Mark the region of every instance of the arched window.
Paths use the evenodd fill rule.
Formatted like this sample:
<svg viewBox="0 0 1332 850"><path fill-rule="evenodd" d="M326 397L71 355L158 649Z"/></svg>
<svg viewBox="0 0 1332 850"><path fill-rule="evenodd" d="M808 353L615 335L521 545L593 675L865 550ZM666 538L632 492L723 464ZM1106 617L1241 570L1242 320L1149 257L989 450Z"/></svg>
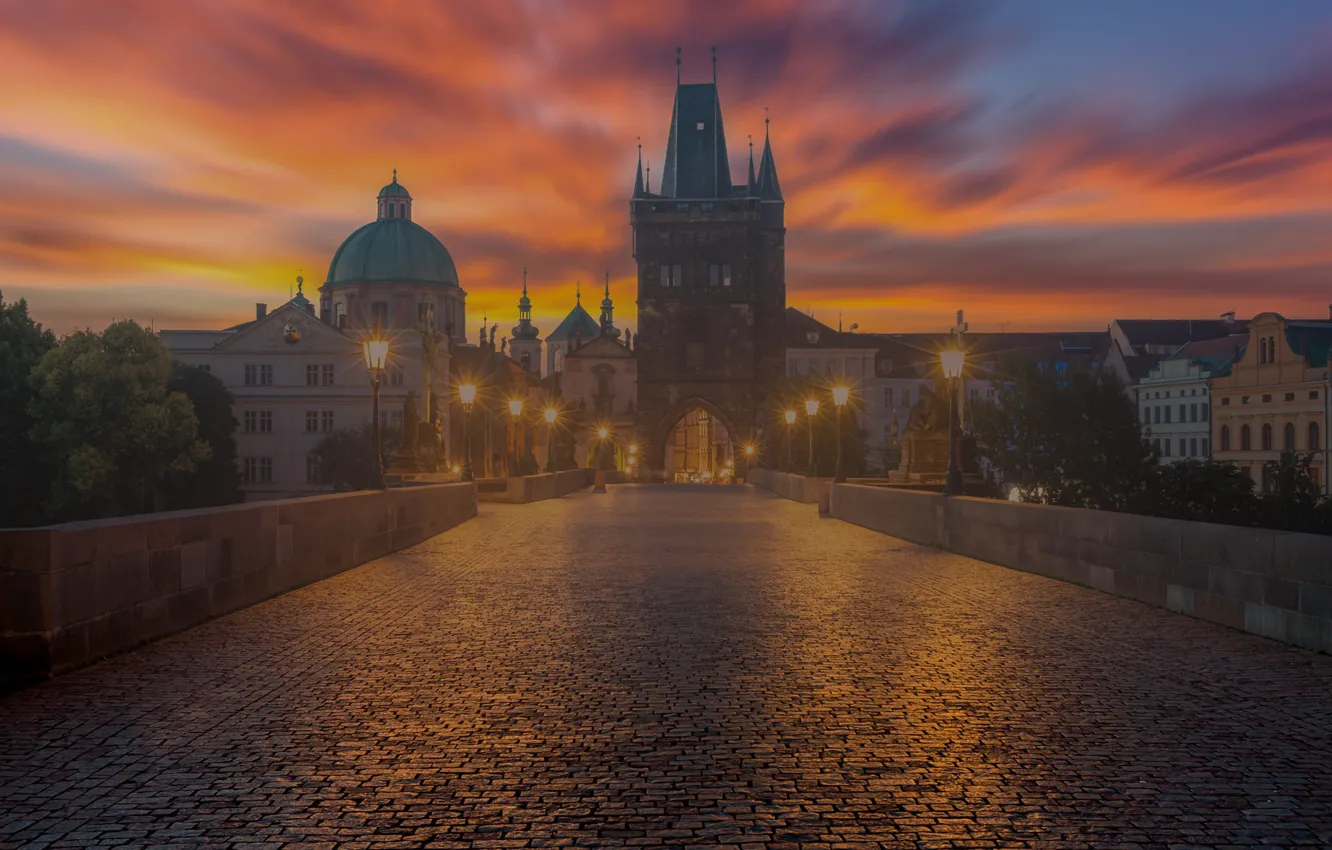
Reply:
<svg viewBox="0 0 1332 850"><path fill-rule="evenodd" d="M1268 356L1269 362L1276 362L1277 358L1276 338L1274 336L1268 338Z"/></svg>
<svg viewBox="0 0 1332 850"><path fill-rule="evenodd" d="M1248 424L1242 426L1240 434L1240 449L1246 451L1251 449L1251 430Z"/></svg>
<svg viewBox="0 0 1332 850"><path fill-rule="evenodd" d="M1296 450L1295 439L1295 424L1287 422L1283 429L1283 451L1288 452L1292 452Z"/></svg>
<svg viewBox="0 0 1332 850"><path fill-rule="evenodd" d="M1320 429L1318 423L1312 421L1308 427L1308 450L1313 451L1317 451L1321 449Z"/></svg>
<svg viewBox="0 0 1332 850"><path fill-rule="evenodd" d="M1265 364L1267 361L1267 339L1263 337L1260 341L1260 364Z"/></svg>
<svg viewBox="0 0 1332 850"><path fill-rule="evenodd" d="M1273 430L1270 423L1264 423L1261 430L1261 450L1271 450L1273 446Z"/></svg>
<svg viewBox="0 0 1332 850"><path fill-rule="evenodd" d="M1220 430L1220 447L1222 451L1226 451L1230 450L1230 441L1231 439L1229 426L1222 426Z"/></svg>

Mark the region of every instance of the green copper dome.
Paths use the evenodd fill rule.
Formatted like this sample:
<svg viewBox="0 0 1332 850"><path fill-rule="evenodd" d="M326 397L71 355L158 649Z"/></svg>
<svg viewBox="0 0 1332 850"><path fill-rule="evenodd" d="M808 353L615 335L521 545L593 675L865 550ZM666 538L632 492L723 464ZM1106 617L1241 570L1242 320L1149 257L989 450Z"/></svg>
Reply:
<svg viewBox="0 0 1332 850"><path fill-rule="evenodd" d="M404 198L411 198L410 194L405 187L397 182L395 177L393 182L384 186L380 191L378 197L381 198L397 197Z"/></svg>
<svg viewBox="0 0 1332 850"><path fill-rule="evenodd" d="M345 240L333 257L326 282L332 284L359 282L415 282L460 285L456 267L449 253L438 239L424 228L407 219L399 218L393 219L383 218L358 229Z"/></svg>

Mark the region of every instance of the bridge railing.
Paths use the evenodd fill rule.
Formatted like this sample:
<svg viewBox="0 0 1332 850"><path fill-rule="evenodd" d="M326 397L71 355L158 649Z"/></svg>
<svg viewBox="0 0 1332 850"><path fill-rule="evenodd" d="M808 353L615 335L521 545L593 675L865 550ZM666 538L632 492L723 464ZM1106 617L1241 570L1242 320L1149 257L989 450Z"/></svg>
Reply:
<svg viewBox="0 0 1332 850"><path fill-rule="evenodd" d="M473 484L456 483L338 494L64 524L40 528L0 530L0 677L15 678L59 672L253 604L428 539L476 515L476 493Z"/></svg>
<svg viewBox="0 0 1332 850"><path fill-rule="evenodd" d="M830 514L837 518L898 537L1000 565L1076 583L1310 649L1332 651L1332 537L1185 521L1106 511L1058 507L840 483L832 488Z"/></svg>
<svg viewBox="0 0 1332 850"><path fill-rule="evenodd" d="M478 499L484 502L515 503L527 503L560 497L592 485L594 469L578 468L527 476L512 476L506 479L491 479L493 486L479 488Z"/></svg>

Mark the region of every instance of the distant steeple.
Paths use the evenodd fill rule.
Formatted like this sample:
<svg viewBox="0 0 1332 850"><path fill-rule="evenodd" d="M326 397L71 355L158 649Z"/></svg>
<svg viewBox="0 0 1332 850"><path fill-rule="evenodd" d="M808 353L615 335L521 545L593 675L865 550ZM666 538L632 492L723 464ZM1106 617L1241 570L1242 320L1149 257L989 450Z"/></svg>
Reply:
<svg viewBox="0 0 1332 850"><path fill-rule="evenodd" d="M531 323L531 302L528 296L527 287L527 266L523 267L523 281L522 294L518 303L519 313L519 323L512 330L514 341L525 340L534 340L539 338L539 330Z"/></svg>
<svg viewBox="0 0 1332 850"><path fill-rule="evenodd" d="M760 164L758 178L758 191L759 197L766 201L782 201L783 199L771 146L769 131L770 120L766 115L766 106L765 108L765 142Z"/></svg>
<svg viewBox="0 0 1332 850"><path fill-rule="evenodd" d="M618 338L620 333L613 325L613 303L609 291L609 270L606 271L604 296L601 305L600 327L602 335L612 338Z"/></svg>

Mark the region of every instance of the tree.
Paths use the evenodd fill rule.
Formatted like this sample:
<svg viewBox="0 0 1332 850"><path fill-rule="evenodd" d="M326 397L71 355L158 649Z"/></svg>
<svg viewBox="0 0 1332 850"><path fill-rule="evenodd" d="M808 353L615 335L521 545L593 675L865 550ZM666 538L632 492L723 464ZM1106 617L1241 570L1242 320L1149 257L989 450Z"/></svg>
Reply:
<svg viewBox="0 0 1332 850"><path fill-rule="evenodd" d="M132 321L119 321L100 333L84 330L68 336L44 355L32 374L31 438L59 459L53 467L47 495L49 515L61 521L151 512L160 500L160 486L169 474L189 472L208 456L208 444L196 438L197 424L192 404L184 393L167 391L172 368L169 353L152 333Z"/></svg>
<svg viewBox="0 0 1332 850"><path fill-rule="evenodd" d="M1241 525L1252 525L1258 516L1259 502L1254 493L1252 480L1232 464L1205 459L1188 458L1159 466L1135 511L1151 515L1184 520Z"/></svg>
<svg viewBox="0 0 1332 850"><path fill-rule="evenodd" d="M1314 453L1284 452L1277 462L1268 464L1270 490L1259 497L1260 507L1255 513L1260 514L1263 526L1286 530L1325 533L1332 527L1328 522L1331 504L1320 493L1313 467Z"/></svg>
<svg viewBox="0 0 1332 850"><path fill-rule="evenodd" d="M1155 457L1140 432L1135 407L1118 378L1108 371L1070 370L1061 374L1029 360L1011 359L1004 364L1005 380L996 381L996 400L975 405L974 412L978 449L1002 474L1006 484L1016 484L1024 500L1066 506L1130 511L1142 498L1154 471Z"/></svg>
<svg viewBox="0 0 1332 850"><path fill-rule="evenodd" d="M242 498L234 434L238 424L232 412L234 398L222 382L205 369L176 362L167 388L169 392L181 392L191 401L198 424L198 437L210 448L209 456L198 463L193 471L170 474L163 484L166 509L186 509L238 503Z"/></svg>
<svg viewBox="0 0 1332 850"><path fill-rule="evenodd" d="M44 521L45 488L51 472L52 456L45 447L34 442L29 434L34 424L28 409L32 400L31 373L44 355L56 345L54 334L30 318L25 299L6 305L0 292L0 460L0 527L35 525Z"/></svg>
<svg viewBox="0 0 1332 850"><path fill-rule="evenodd" d="M367 423L356 428L337 430L321 440L314 451L319 463L321 483L338 491L375 489L380 485L375 464L373 424ZM386 469L401 443L399 429L383 428L381 435L381 462Z"/></svg>

